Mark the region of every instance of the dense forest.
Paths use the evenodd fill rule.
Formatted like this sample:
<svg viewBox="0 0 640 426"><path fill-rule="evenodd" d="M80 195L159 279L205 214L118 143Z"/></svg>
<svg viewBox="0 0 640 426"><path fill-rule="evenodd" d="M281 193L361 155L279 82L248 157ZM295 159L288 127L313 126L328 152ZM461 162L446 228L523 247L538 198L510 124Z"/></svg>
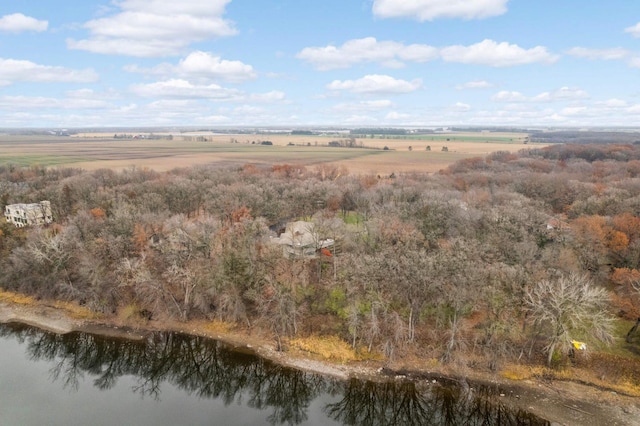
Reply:
<svg viewBox="0 0 640 426"><path fill-rule="evenodd" d="M50 200L56 222L48 226L18 228L3 222L0 228L0 288L46 299L72 300L104 315L120 315L124 310L144 321L172 319L217 319L269 332L280 346L286 336L319 334L339 336L361 351L374 351L394 359L411 353L445 362L475 356L494 368L504 359L546 356L547 363L571 353L573 340L587 342L588 348L611 339L616 318L635 319L639 316L640 264L640 145L560 145L515 153L497 152L487 157L463 160L436 174L395 174L391 177L356 175L328 164L309 167L284 164L266 168L248 164L240 168L196 167L162 172L133 168L122 171L0 166L0 206ZM313 257L284 257L282 246L271 243L289 221L311 221L318 235L336 240L336 246Z"/></svg>

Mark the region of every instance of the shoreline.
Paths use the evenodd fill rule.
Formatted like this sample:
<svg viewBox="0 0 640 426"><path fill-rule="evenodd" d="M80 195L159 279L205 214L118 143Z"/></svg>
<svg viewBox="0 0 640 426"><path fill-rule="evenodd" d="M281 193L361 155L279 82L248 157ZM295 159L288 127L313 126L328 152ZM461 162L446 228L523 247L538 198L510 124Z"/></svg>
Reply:
<svg viewBox="0 0 640 426"><path fill-rule="evenodd" d="M148 324L135 327L119 324L117 319L75 319L61 309L46 305L19 305L8 303L0 303L0 323L19 323L59 334L74 332L83 332L116 338L132 340L144 340L150 332L177 332L215 339L237 350L247 350L262 358L281 365L342 380L353 378L376 381L404 380L419 381L432 380L465 382L471 386L486 385L498 387L505 404L511 407L528 411L555 424L564 425L635 425L640 417L640 399L574 381L545 381L538 379L513 380L502 377L497 373L466 369L461 375L444 368L432 368L428 370L406 370L403 366L392 364L388 367L381 362L371 366L360 363L338 363L314 358L300 353L278 352L273 345L261 337L238 332L220 331L205 329L196 323L169 322L160 327Z"/></svg>

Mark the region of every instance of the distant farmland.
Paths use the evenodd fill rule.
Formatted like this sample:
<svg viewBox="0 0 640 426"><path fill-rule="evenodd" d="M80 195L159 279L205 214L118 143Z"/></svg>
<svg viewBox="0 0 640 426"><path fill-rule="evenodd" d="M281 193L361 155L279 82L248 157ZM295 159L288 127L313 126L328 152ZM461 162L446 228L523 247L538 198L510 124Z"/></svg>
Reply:
<svg viewBox="0 0 640 426"><path fill-rule="evenodd" d="M213 135L183 134L174 136L172 140L164 139L115 139L113 134L101 134L93 133L69 137L0 135L0 165L13 164L17 166L66 166L86 169L144 167L162 171L194 165L213 164L228 166L249 164L268 165L289 163L312 167L319 164L328 163L346 167L351 173L384 174L404 172L435 172L460 159L481 156L497 151L516 151L532 147L524 141L524 134L494 133L464 133L412 136L403 136L399 138L363 138L350 141L359 148L329 147L331 141L346 142L346 138L306 135L269 135L261 134ZM271 146L260 145L264 141L272 142Z"/></svg>

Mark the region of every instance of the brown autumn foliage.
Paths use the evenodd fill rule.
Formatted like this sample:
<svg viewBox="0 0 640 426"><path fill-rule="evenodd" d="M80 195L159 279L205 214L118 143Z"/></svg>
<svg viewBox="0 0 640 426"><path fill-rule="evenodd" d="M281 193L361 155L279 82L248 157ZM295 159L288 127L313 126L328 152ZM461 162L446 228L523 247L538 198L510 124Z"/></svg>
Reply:
<svg viewBox="0 0 640 426"><path fill-rule="evenodd" d="M625 234L630 241L636 241L640 235L640 217L635 216L629 212L624 212L621 214L617 215L612 218L612 224L615 229Z"/></svg>
<svg viewBox="0 0 640 426"><path fill-rule="evenodd" d="M611 282L614 286L613 304L618 310L618 314L622 317L629 320L634 320L640 317L640 286L640 270L627 268L615 268L610 277Z"/></svg>
<svg viewBox="0 0 640 426"><path fill-rule="evenodd" d="M136 223L133 230L133 242L137 251L140 252L147 246L150 237L150 233L146 230L144 225Z"/></svg>
<svg viewBox="0 0 640 426"><path fill-rule="evenodd" d="M635 177L640 158L640 146L556 146L465 160L436 175L399 173L392 178L351 175L343 168L326 163L309 170L289 163L261 169L253 165L225 168L204 166L161 173L130 168L121 172L43 169L36 172L0 166L0 180L21 184L0 186L0 199L10 203L34 199L50 199L56 222L48 227L5 232L0 260L0 288L42 297L77 301L94 310L108 314L127 306L139 306L154 317L235 321L238 325L273 333L275 339L316 330L339 336L356 348L376 350L396 358L413 352L448 362L462 362L470 356L484 357L493 369L500 361L543 350L539 334L549 327L526 327L525 295L542 282L554 282L575 273L594 286L614 292L607 310L628 319L638 308L637 293L632 292L640 270L640 186ZM289 222L303 218L316 224L315 242L327 236L338 241L332 256L313 255L306 257L283 257L283 247L268 242Z"/></svg>
<svg viewBox="0 0 640 426"><path fill-rule="evenodd" d="M252 219L251 213L250 209L244 206L231 212L231 222L234 223L238 223L243 221Z"/></svg>
<svg viewBox="0 0 640 426"><path fill-rule="evenodd" d="M288 178L299 177L303 175L306 171L305 167L300 165L290 164L281 164L272 166L272 172L277 175Z"/></svg>
<svg viewBox="0 0 640 426"><path fill-rule="evenodd" d="M106 215L105 211L101 208L97 207L90 210L90 214L95 218L100 219L104 219Z"/></svg>

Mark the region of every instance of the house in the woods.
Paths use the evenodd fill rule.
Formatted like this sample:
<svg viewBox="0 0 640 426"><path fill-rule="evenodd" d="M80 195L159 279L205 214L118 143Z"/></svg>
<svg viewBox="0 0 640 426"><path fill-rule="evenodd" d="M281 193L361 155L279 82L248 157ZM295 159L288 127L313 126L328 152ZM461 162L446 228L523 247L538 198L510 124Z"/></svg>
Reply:
<svg viewBox="0 0 640 426"><path fill-rule="evenodd" d="M546 224L546 232L547 238L557 241L566 241L570 234L571 228L564 215L560 215L556 217L549 217Z"/></svg>
<svg viewBox="0 0 640 426"><path fill-rule="evenodd" d="M24 204L25 203L5 205L4 215L7 222L14 224L17 227L21 227L33 225L47 224L53 222L51 206L49 201L42 201L38 203Z"/></svg>
<svg viewBox="0 0 640 426"><path fill-rule="evenodd" d="M566 217L563 216L559 217L551 217L548 219L546 227L547 231L566 231L570 229L570 225L566 221Z"/></svg>
<svg viewBox="0 0 640 426"><path fill-rule="evenodd" d="M334 239L321 237L316 231L313 222L297 221L287 224L285 231L277 238L271 238L271 242L283 246L283 255L287 257L314 257L319 254L331 255L331 251L335 243Z"/></svg>

